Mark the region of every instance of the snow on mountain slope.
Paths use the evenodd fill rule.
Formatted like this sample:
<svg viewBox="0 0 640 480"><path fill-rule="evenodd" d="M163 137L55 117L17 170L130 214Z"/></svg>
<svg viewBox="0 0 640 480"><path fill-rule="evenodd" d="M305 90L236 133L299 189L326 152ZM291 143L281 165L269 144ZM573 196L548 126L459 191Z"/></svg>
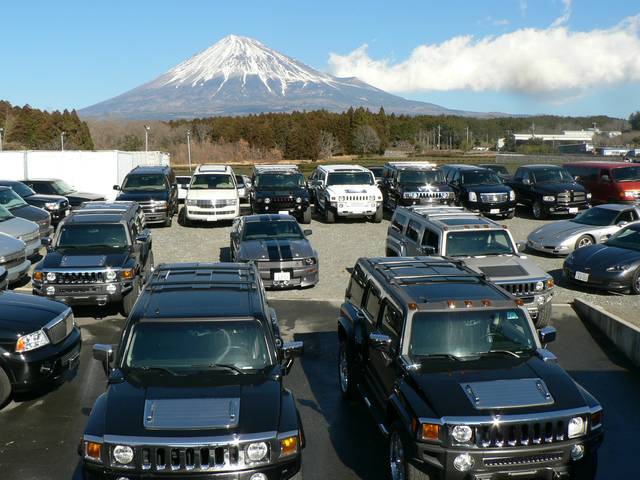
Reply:
<svg viewBox="0 0 640 480"><path fill-rule="evenodd" d="M351 107L363 107L376 110L383 106L387 112L410 114L469 114L465 112L454 111L429 103L410 101L375 88L355 78L338 78L318 71L296 60L271 49L254 39L233 35L229 35L205 50L173 68L156 79L121 95L81 110L80 115L87 117L117 117L143 119L161 119L186 118L226 115L241 115L265 112L288 112L296 110L308 110L325 109L331 111L343 111Z"/></svg>

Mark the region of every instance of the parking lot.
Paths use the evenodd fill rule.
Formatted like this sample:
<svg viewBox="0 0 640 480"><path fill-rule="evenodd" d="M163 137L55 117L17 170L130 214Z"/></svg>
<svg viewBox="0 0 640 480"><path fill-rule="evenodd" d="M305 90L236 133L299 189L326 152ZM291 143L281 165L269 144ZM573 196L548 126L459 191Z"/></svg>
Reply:
<svg viewBox="0 0 640 480"><path fill-rule="evenodd" d="M337 338L335 334L337 310L344 295L349 269L358 257L382 255L388 221L377 224L351 221L329 226L314 220L310 226L313 231L311 239L320 256L321 280L315 288L301 290L270 292L269 296L278 313L283 333L289 339L304 340L306 354L297 362L285 383L296 395L308 442L304 457L304 474L307 479L344 478L385 479L386 442L362 404L346 404L340 399L336 378ZM0 412L0 479L66 479L72 477L77 464L76 448L94 400L105 389L105 378L100 365L91 359L91 346L95 343L116 343L123 320L114 308L76 310L84 341L80 368L76 376L56 389L16 398ZM562 259L535 256L537 262L554 276L558 284L553 321L559 332L558 341L549 348L559 356L561 365L600 400L605 410L606 434L600 457L599 479L635 478L638 468L623 459L634 457L636 439L640 433L640 373L629 364L607 340L583 324L568 305L576 296L586 297L628 319L636 318L639 301L636 297L577 292L563 282L560 275ZM156 262L213 261L228 259L229 226L186 228L174 223L172 228L152 230ZM524 240L537 223L524 217L505 221L517 240Z"/></svg>

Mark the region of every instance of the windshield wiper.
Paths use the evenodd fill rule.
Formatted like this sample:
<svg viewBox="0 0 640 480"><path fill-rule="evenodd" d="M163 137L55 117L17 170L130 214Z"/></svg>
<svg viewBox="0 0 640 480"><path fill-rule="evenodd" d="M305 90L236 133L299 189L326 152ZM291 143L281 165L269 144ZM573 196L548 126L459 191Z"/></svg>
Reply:
<svg viewBox="0 0 640 480"><path fill-rule="evenodd" d="M227 364L214 363L210 364L195 364L190 366L193 368L205 368L219 370L224 370L233 371L239 374L245 374L246 372L236 366L232 364Z"/></svg>
<svg viewBox="0 0 640 480"><path fill-rule="evenodd" d="M500 354L509 355L518 358L522 358L518 354L512 351L506 350L488 350L490 351L482 352L476 352L472 354L469 355L471 356L476 356L474 355L483 356L490 354Z"/></svg>
<svg viewBox="0 0 640 480"><path fill-rule="evenodd" d="M438 354L431 354L417 355L418 357L423 358L445 358L457 361L461 361L463 360L459 357L452 354L436 353Z"/></svg>
<svg viewBox="0 0 640 480"><path fill-rule="evenodd" d="M176 372L164 367L154 366L131 366L128 368L134 370L153 371L167 373L174 376L183 376L181 375Z"/></svg>

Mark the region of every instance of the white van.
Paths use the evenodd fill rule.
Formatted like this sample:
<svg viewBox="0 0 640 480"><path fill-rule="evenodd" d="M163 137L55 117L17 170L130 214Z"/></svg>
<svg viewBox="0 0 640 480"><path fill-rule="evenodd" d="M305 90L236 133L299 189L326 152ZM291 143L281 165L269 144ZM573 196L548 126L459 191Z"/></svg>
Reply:
<svg viewBox="0 0 640 480"><path fill-rule="evenodd" d="M240 209L237 185L233 169L227 165L205 164L199 166L193 174L186 197L185 206L185 216L187 221L196 221L213 222L223 220L230 220L239 216Z"/></svg>

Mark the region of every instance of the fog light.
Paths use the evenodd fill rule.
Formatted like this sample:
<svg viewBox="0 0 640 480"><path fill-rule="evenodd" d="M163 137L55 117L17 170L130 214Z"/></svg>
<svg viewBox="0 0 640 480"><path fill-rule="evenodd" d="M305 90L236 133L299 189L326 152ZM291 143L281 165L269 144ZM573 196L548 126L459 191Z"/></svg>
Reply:
<svg viewBox="0 0 640 480"><path fill-rule="evenodd" d="M53 296L55 293L55 287L51 286L48 286L46 289L46 294L50 296Z"/></svg>
<svg viewBox="0 0 640 480"><path fill-rule="evenodd" d="M125 477L122 476L118 477L117 476L116 480L130 480L129 477Z"/></svg>
<svg viewBox="0 0 640 480"><path fill-rule="evenodd" d="M116 445L113 450L113 456L115 460L119 463L124 465L128 464L132 462L134 457L134 453L132 448L128 446Z"/></svg>
<svg viewBox="0 0 640 480"><path fill-rule="evenodd" d="M474 466L474 461L472 457L468 453L464 453L459 455L454 458L453 464L455 469L461 472L465 472L470 470Z"/></svg>
<svg viewBox="0 0 640 480"><path fill-rule="evenodd" d="M113 294L116 292L117 288L115 284L108 284L106 287L106 289L107 293L112 294Z"/></svg>
<svg viewBox="0 0 640 480"><path fill-rule="evenodd" d="M253 473L255 474L251 475L250 480L267 480L267 478L265 474L263 473Z"/></svg>
<svg viewBox="0 0 640 480"><path fill-rule="evenodd" d="M585 450L583 445L579 444L575 444L571 449L570 456L573 461L577 461L583 458Z"/></svg>
<svg viewBox="0 0 640 480"><path fill-rule="evenodd" d="M252 443L248 445L246 450L247 456L251 461L255 462L263 460L267 456L268 450L267 444L264 442L260 442L256 443Z"/></svg>

